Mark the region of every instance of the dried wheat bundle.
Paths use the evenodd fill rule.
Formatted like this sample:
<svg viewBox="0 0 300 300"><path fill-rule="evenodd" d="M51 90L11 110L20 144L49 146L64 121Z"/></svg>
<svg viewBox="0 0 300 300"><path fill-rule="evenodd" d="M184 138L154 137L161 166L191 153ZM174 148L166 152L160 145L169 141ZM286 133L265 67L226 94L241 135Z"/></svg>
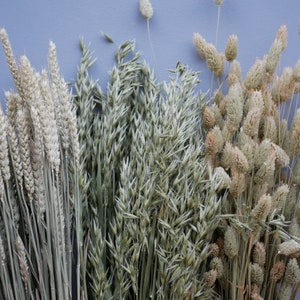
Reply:
<svg viewBox="0 0 300 300"><path fill-rule="evenodd" d="M57 62L55 45L50 42L49 51L49 71L36 72L26 56L21 56L18 62L15 60L6 31L1 28L0 36L9 68L15 83L16 92L6 92L7 109L6 114L0 111L1 127L0 141L1 139L0 176L1 191L0 228L1 252L0 282L1 286L0 293L2 299L69 299L72 294L75 298L81 292L72 290L72 283L77 276L79 282L80 275L79 270L73 271L77 257L73 255L73 251L76 247L74 238L77 234L73 226L80 223L80 218L75 221L75 210L78 206L78 194L76 174L78 169L79 149L76 120L68 88L61 76Z"/></svg>

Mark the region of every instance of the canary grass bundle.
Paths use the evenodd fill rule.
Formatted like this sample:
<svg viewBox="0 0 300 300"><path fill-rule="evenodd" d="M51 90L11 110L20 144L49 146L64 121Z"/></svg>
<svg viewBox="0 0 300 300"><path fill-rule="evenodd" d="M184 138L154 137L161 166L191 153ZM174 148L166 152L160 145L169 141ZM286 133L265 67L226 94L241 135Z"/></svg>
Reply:
<svg viewBox="0 0 300 300"><path fill-rule="evenodd" d="M218 191L219 195L226 195L221 204L220 216L222 220L215 231L213 248L218 247L219 251L208 259L209 266L206 272L222 270L212 286L222 299L294 299L300 283L300 270L298 261L300 241L299 202L299 159L300 147L299 123L300 109L287 116L288 120L283 118L281 112L296 93L299 82L297 62L294 68L284 68L281 75L275 74L281 55L287 44L287 26L282 26L278 31L268 54L256 61L242 81L239 63L235 60L237 45L237 38L230 36L225 52L226 58L230 65L226 79L228 84L226 89L217 88L210 104L203 109L203 125L206 130L205 151L206 159L211 169L217 171L224 183ZM198 34L194 35L195 47L201 58L207 59L208 55L204 39L200 39ZM222 267L217 266L215 261L217 257L219 263Z"/></svg>

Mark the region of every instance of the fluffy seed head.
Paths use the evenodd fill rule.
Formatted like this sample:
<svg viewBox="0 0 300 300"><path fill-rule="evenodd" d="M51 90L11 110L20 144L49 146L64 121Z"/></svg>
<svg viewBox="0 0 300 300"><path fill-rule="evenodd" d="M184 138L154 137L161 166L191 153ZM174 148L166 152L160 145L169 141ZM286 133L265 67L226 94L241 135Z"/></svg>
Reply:
<svg viewBox="0 0 300 300"><path fill-rule="evenodd" d="M243 127L242 127L238 134L237 139L237 145L240 149L245 145L249 143L250 143L252 147L253 145L253 150L254 150L256 146L254 141L250 136L245 133Z"/></svg>
<svg viewBox="0 0 300 300"><path fill-rule="evenodd" d="M213 157L218 153L219 147L218 139L216 131L210 130L207 134L206 138L205 143L206 154L210 157Z"/></svg>
<svg viewBox="0 0 300 300"><path fill-rule="evenodd" d="M272 87L272 91L271 92L273 100L276 104L281 104L279 103L285 102L293 97L295 90L295 81L293 75L293 69L289 67L285 67L280 77L277 77Z"/></svg>
<svg viewBox="0 0 300 300"><path fill-rule="evenodd" d="M234 60L236 58L238 49L238 39L236 35L230 35L227 41L226 47L225 50L225 56L226 60L230 62Z"/></svg>
<svg viewBox="0 0 300 300"><path fill-rule="evenodd" d="M285 203L289 192L289 186L286 184L281 184L283 185L279 186L273 194L272 197L272 209L275 210L281 210Z"/></svg>
<svg viewBox="0 0 300 300"><path fill-rule="evenodd" d="M258 202L251 212L251 217L256 220L259 221L265 221L265 220L270 212L271 207L272 203L272 200L270 195L265 195L261 196Z"/></svg>
<svg viewBox="0 0 300 300"><path fill-rule="evenodd" d="M238 248L239 248L236 230L231 226L228 226L225 232L224 239L224 250L229 259L231 259L237 255L238 253Z"/></svg>
<svg viewBox="0 0 300 300"><path fill-rule="evenodd" d="M289 256L295 254L295 253L300 251L300 244L293 239L291 239L287 241L282 243L278 246L278 253L282 254L283 255Z"/></svg>
<svg viewBox="0 0 300 300"><path fill-rule="evenodd" d="M230 177L224 169L225 168L220 167L216 167L214 170L214 171L216 178L217 182L219 182L218 188L217 190L219 191L223 189L226 189L230 187L231 181Z"/></svg>
<svg viewBox="0 0 300 300"><path fill-rule="evenodd" d="M204 273L203 276L203 280L206 286L209 287L213 286L217 278L217 270L215 270L213 269L209 271Z"/></svg>
<svg viewBox="0 0 300 300"><path fill-rule="evenodd" d="M256 242L256 243L253 250L253 262L258 264L259 266L263 267L266 261L266 250L264 244L261 242Z"/></svg>
<svg viewBox="0 0 300 300"><path fill-rule="evenodd" d="M237 77L239 82L242 82L242 73L240 63L238 61L234 60L235 61L232 61L230 65L229 74L233 74Z"/></svg>
<svg viewBox="0 0 300 300"><path fill-rule="evenodd" d="M234 152L232 143L226 142L222 155L222 161L221 159L222 166L226 169L230 167L232 165L233 161L233 154Z"/></svg>
<svg viewBox="0 0 300 300"><path fill-rule="evenodd" d="M264 277L264 273L263 269L259 264L255 263L251 264L250 263L251 279L251 283L254 283L258 285L259 287L263 283Z"/></svg>
<svg viewBox="0 0 300 300"><path fill-rule="evenodd" d="M241 173L245 173L248 171L249 167L249 165L247 159L243 153L239 148L235 146L233 150L233 159L234 165L237 171Z"/></svg>
<svg viewBox="0 0 300 300"><path fill-rule="evenodd" d="M281 40L277 39L275 39L270 49L266 59L266 71L269 75L273 75L276 70L277 67L280 60L281 55L283 48Z"/></svg>
<svg viewBox="0 0 300 300"><path fill-rule="evenodd" d="M229 71L227 78L228 87L229 87L241 81L239 79L234 73L230 73Z"/></svg>
<svg viewBox="0 0 300 300"><path fill-rule="evenodd" d="M264 139L258 146L255 150L254 155L254 160L256 169L257 168L261 167L261 166L267 159L269 155L272 151L272 144L269 139Z"/></svg>
<svg viewBox="0 0 300 300"><path fill-rule="evenodd" d="M287 47L288 35L287 27L286 25L282 25L277 32L276 37L276 39L280 40L282 44L282 51Z"/></svg>
<svg viewBox="0 0 300 300"><path fill-rule="evenodd" d="M153 8L151 2L148 0L140 0L139 3L139 5L140 11L143 17L147 19L151 19L153 15Z"/></svg>
<svg viewBox="0 0 300 300"><path fill-rule="evenodd" d="M222 129L222 134L225 141L231 141L233 138L236 132L237 128L232 126L228 121L227 119L224 123L224 125Z"/></svg>
<svg viewBox="0 0 300 300"><path fill-rule="evenodd" d="M217 125L213 127L212 130L215 134L217 140L218 146L218 152L221 152L224 146L224 141L222 133L220 128Z"/></svg>
<svg viewBox="0 0 300 300"><path fill-rule="evenodd" d="M269 158L267 160L258 170L255 174L254 177L254 182L258 184L261 184L268 183L270 179L271 180L274 174L275 168L275 155L273 154L271 154Z"/></svg>
<svg viewBox="0 0 300 300"><path fill-rule="evenodd" d="M240 83L237 83L231 86L230 87L228 93L226 97L226 104L227 120L232 127L237 128L238 128L243 116L243 105L244 107L243 91L242 87Z"/></svg>
<svg viewBox="0 0 300 300"><path fill-rule="evenodd" d="M262 112L259 107L253 107L248 113L245 118L244 120L243 127L243 131L248 135L251 137L257 136L261 118Z"/></svg>
<svg viewBox="0 0 300 300"><path fill-rule="evenodd" d="M274 149L276 158L276 164L278 164L280 166L287 166L289 164L290 160L289 156L288 155L281 147L276 144L272 143L272 148Z"/></svg>
<svg viewBox="0 0 300 300"><path fill-rule="evenodd" d="M237 199L245 190L246 186L245 175L246 174L238 172L234 167L231 171L231 178L230 193L233 198L233 199Z"/></svg>
<svg viewBox="0 0 300 300"><path fill-rule="evenodd" d="M211 261L210 264L210 268L216 270L217 272L217 278L221 278L224 274L224 265L222 259L218 257L214 257Z"/></svg>
<svg viewBox="0 0 300 300"><path fill-rule="evenodd" d="M252 140L251 142L244 144L241 148L241 150L245 156L248 162L250 172L252 169L253 171L254 161L254 154L255 144Z"/></svg>
<svg viewBox="0 0 300 300"><path fill-rule="evenodd" d="M265 60L260 60L258 59L255 63L250 69L247 74L244 82L245 86L248 90L259 90L263 83L263 81L265 74Z"/></svg>
<svg viewBox="0 0 300 300"><path fill-rule="evenodd" d="M215 121L215 125L219 126L219 128L222 128L224 124L224 121L220 107L215 103L211 106L211 109L214 115Z"/></svg>
<svg viewBox="0 0 300 300"><path fill-rule="evenodd" d="M214 114L210 106L206 106L203 111L203 118L202 116L203 121L202 121L204 128L208 129L212 128L215 124L216 121L215 118Z"/></svg>
<svg viewBox="0 0 300 300"><path fill-rule="evenodd" d="M284 278L284 282L285 282L288 284L298 284L300 280L300 269L296 258L291 258L288 263L286 267L286 270Z"/></svg>
<svg viewBox="0 0 300 300"><path fill-rule="evenodd" d="M279 261L277 262L276 262L270 271L270 277L272 281L276 282L280 280L283 276L285 271L285 263L283 261Z"/></svg>
<svg viewBox="0 0 300 300"><path fill-rule="evenodd" d="M210 243L210 255L213 257L218 257L219 255L220 250L218 245L216 243L212 243L211 245Z"/></svg>
<svg viewBox="0 0 300 300"><path fill-rule="evenodd" d="M245 107L245 111L248 112L253 108L257 107L258 108L262 111L260 112L264 112L264 101L263 96L261 91L254 91L250 94L252 95L247 99Z"/></svg>
<svg viewBox="0 0 300 300"><path fill-rule="evenodd" d="M263 128L264 138L269 140L274 143L277 143L277 128L275 120L273 116L268 116L264 118L264 123Z"/></svg>
<svg viewBox="0 0 300 300"><path fill-rule="evenodd" d="M193 42L196 50L201 59L205 59L206 51L205 49L206 47L207 42L205 40L199 33L194 33L193 36Z"/></svg>
<svg viewBox="0 0 300 300"><path fill-rule="evenodd" d="M219 54L214 45L210 43L206 43L205 52L205 57L208 68L217 76L221 76L223 74L224 70L224 61L223 57Z"/></svg>

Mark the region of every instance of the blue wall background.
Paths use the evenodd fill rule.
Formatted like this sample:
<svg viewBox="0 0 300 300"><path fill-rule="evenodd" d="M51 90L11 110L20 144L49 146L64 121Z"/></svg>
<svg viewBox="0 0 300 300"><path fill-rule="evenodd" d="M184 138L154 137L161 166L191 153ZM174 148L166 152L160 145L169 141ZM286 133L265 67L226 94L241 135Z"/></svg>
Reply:
<svg viewBox="0 0 300 300"><path fill-rule="evenodd" d="M216 29L218 10L214 0L152 0L154 15L150 22L150 30L156 61L153 57L148 39L146 21L139 13L138 0L15 0L2 3L0 14L0 26L5 27L8 32L16 57L26 54L37 71L47 66L47 56L49 39L53 41L56 45L61 70L66 80L71 82L76 76L76 70L80 60L79 38L83 37L86 43L90 44L97 61L93 69L94 77L100 79L100 84L105 88L108 77L108 72L114 63L113 56L116 49L125 40L134 39L142 56L155 70L158 80L167 80L169 75L167 70L175 67L178 61L188 64L192 69L201 71L200 79L202 80L201 88L204 92L209 88L211 76L205 65L197 56L192 41L193 32L199 32L208 42L216 43ZM268 51L278 29L282 24L286 24L289 32L289 43L281 61L281 67L293 66L300 56L300 37L298 33L298 22L300 15L300 0L253 0L249 1L237 0L224 0L221 8L220 23L217 45L218 51L223 51L229 34L236 34L239 39L239 52L238 56L244 75L257 57L261 57ZM3 99L3 91L14 88L11 78L7 69L3 53L0 49L0 98ZM104 39L101 32L105 33L112 37L115 43L111 44Z"/></svg>

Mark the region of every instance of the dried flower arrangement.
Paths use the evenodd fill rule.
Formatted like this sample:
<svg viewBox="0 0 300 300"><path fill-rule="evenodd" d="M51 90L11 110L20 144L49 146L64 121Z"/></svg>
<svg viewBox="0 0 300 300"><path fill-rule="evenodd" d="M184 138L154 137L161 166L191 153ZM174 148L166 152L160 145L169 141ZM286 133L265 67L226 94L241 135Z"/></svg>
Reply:
<svg viewBox="0 0 300 300"><path fill-rule="evenodd" d="M280 110L285 103L300 91L300 60L291 68L285 68L280 76L276 72L281 55L287 45L287 28L283 25L278 31L268 54L254 63L243 81L240 65L237 61L238 38L234 35L229 36L224 53L219 53L216 45L209 43L197 32L192 39L199 56L206 61L209 69L221 83L211 99L195 90L199 82L197 74L179 62L168 83L157 83L148 65L142 61L132 41L122 44L117 51L115 64L105 94L88 73L94 62L90 49L81 41L82 57L74 86L75 94L71 95L65 81L61 78L54 43L49 44L49 71L35 72L25 55L16 63L6 32L1 28L0 36L17 92L6 92L7 112L0 111L0 146L0 198L1 202L0 229L0 299L267 299L294 299L300 280L300 219L299 215L300 163L298 158L300 151L300 109L295 112L290 127L288 120L280 118ZM149 39L149 21L154 11L149 1L140 0L140 11L147 21ZM215 0L218 10L218 24L222 1ZM224 77L227 62L230 71Z"/></svg>

